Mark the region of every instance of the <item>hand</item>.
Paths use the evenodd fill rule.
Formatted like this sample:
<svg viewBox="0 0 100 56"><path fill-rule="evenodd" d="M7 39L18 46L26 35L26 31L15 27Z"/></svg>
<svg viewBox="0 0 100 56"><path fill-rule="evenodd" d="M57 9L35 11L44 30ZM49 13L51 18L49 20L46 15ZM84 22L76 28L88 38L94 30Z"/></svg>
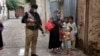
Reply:
<svg viewBox="0 0 100 56"><path fill-rule="evenodd" d="M42 31L42 35L45 36L44 31Z"/></svg>
<svg viewBox="0 0 100 56"><path fill-rule="evenodd" d="M32 19L27 19L27 21L32 23L36 21Z"/></svg>

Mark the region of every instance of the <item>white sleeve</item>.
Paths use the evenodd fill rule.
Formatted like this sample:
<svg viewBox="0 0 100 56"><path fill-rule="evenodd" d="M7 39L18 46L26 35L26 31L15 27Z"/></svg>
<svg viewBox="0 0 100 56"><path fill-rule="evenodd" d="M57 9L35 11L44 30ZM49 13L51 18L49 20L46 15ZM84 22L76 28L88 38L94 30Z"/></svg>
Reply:
<svg viewBox="0 0 100 56"><path fill-rule="evenodd" d="M67 26L72 27L70 23L68 23Z"/></svg>
<svg viewBox="0 0 100 56"><path fill-rule="evenodd" d="M73 27L74 25L74 32L76 35L77 31L77 27L75 23L74 23Z"/></svg>

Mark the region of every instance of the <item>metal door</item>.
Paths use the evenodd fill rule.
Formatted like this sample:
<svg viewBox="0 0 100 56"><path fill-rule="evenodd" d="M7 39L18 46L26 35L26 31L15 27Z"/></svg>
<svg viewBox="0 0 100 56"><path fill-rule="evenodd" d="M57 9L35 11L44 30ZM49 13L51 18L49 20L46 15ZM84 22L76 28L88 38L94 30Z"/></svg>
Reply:
<svg viewBox="0 0 100 56"><path fill-rule="evenodd" d="M76 16L77 6L77 0L64 0L64 16L73 16L75 21L77 20L76 18L77 14Z"/></svg>
<svg viewBox="0 0 100 56"><path fill-rule="evenodd" d="M53 1L51 2L50 3L50 8L51 16L55 15L54 14L54 11L58 9L59 8L58 3L57 1Z"/></svg>

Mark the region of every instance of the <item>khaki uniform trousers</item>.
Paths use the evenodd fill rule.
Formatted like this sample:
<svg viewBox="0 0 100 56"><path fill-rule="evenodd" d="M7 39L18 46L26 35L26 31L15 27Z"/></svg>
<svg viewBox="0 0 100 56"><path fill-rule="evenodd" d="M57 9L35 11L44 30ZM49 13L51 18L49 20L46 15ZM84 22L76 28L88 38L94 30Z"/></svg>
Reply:
<svg viewBox="0 0 100 56"><path fill-rule="evenodd" d="M31 30L27 28L26 29L26 39L25 48L25 52L24 56L28 56L29 54L29 49L31 45L31 54L36 54L36 47L38 35L38 30Z"/></svg>
<svg viewBox="0 0 100 56"><path fill-rule="evenodd" d="M75 48L76 44L76 39L71 41L72 48Z"/></svg>

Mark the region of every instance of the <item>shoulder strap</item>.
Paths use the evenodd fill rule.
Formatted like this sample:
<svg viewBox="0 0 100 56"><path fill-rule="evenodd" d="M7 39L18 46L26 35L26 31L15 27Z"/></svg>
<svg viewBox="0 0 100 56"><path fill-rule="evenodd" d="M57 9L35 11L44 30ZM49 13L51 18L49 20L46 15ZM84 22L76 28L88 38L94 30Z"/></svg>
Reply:
<svg viewBox="0 0 100 56"><path fill-rule="evenodd" d="M34 15L33 17L28 11L28 18L30 18L34 19Z"/></svg>

